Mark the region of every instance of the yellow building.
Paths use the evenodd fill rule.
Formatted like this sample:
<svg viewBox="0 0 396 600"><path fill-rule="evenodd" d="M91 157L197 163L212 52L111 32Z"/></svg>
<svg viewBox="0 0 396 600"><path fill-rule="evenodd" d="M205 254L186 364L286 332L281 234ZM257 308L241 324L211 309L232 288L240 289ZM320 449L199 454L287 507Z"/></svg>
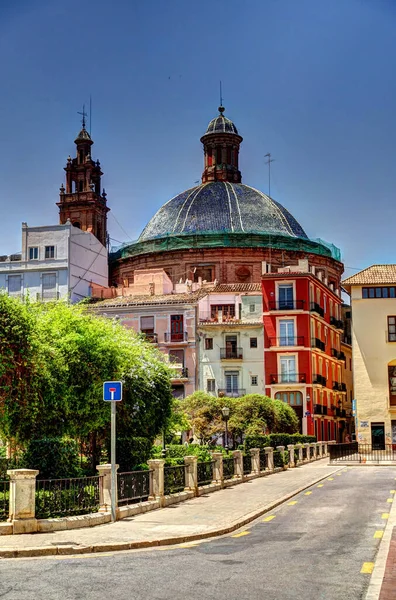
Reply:
<svg viewBox="0 0 396 600"><path fill-rule="evenodd" d="M358 442L371 444L378 448L384 448L385 444L396 444L396 265L374 265L344 280L343 285L351 296L352 320L353 380L356 403L356 432Z"/></svg>

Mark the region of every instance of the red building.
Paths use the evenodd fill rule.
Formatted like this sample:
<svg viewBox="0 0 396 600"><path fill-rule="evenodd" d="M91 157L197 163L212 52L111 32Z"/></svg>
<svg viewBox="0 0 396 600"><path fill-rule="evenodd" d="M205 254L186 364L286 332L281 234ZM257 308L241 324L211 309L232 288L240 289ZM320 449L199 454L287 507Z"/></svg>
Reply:
<svg viewBox="0 0 396 600"><path fill-rule="evenodd" d="M295 410L300 420L301 432L317 436L317 440L342 440L346 422L346 387L342 380L342 368L345 356L341 349L343 322L341 318L341 296L339 275L334 270L332 274L307 260L300 260L298 265L278 269L262 275L264 334L264 355L266 394L289 403Z"/></svg>

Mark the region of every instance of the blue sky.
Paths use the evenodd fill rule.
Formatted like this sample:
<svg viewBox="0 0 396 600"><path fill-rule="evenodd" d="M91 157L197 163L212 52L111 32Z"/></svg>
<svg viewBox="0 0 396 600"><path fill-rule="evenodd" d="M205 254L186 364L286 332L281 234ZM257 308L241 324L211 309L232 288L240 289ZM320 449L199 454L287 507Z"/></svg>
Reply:
<svg viewBox="0 0 396 600"><path fill-rule="evenodd" d="M73 140L80 127L78 110L93 97L92 125L93 157L100 159L105 175L103 181L110 205L109 228L113 240L136 239L151 216L168 199L192 185L202 175L203 155L199 139L211 118L217 114L219 79L222 83L226 116L233 119L244 138L241 150L242 181L267 192L268 178L264 154L273 154L271 195L289 209L310 236L325 239L341 247L348 275L375 262L396 262L395 239L396 121L396 3L392 0L189 0L94 0L21 0L0 2L0 73L2 84L0 99L0 203L3 227L0 243L0 254L20 251L21 221L34 225L57 223L57 199L67 156L74 151Z"/></svg>

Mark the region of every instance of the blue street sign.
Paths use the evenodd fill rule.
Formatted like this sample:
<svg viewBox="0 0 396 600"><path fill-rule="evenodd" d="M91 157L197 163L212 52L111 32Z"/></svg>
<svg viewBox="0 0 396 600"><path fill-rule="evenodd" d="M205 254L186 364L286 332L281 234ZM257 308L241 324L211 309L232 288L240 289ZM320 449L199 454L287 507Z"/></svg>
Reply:
<svg viewBox="0 0 396 600"><path fill-rule="evenodd" d="M355 416L356 416L356 399L352 399L352 415Z"/></svg>
<svg viewBox="0 0 396 600"><path fill-rule="evenodd" d="M122 401L122 382L118 381L108 381L103 383L103 397L104 401Z"/></svg>

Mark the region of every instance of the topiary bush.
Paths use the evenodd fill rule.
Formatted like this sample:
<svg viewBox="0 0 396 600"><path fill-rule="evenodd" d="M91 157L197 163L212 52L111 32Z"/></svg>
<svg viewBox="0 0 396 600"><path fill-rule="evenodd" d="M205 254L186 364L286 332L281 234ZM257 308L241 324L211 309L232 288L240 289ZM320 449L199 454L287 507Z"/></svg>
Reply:
<svg viewBox="0 0 396 600"><path fill-rule="evenodd" d="M53 479L77 477L81 475L79 460L78 444L75 440L59 437L51 437L39 439L33 439L28 442L22 460L24 467L39 470L38 479Z"/></svg>

